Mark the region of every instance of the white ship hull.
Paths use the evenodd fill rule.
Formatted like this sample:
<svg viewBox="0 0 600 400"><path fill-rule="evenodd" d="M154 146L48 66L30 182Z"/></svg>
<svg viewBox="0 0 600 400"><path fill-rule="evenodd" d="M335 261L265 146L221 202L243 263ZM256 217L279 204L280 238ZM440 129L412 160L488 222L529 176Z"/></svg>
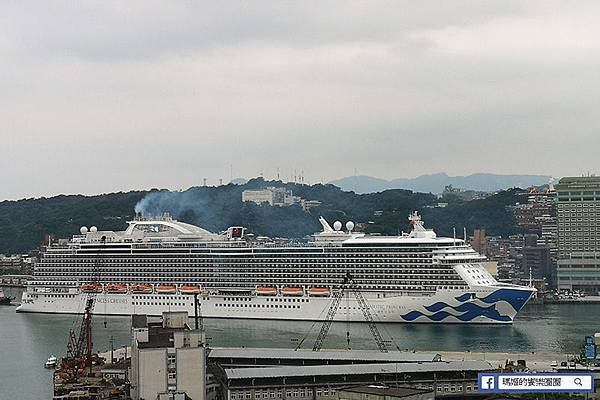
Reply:
<svg viewBox="0 0 600 400"><path fill-rule="evenodd" d="M198 299L203 317L292 320L324 320L335 297L330 297L345 284L347 289L360 290L367 302L367 310L375 321L406 323L511 323L517 313L534 293L536 289L498 283L481 263L485 259L463 241L453 238L438 238L434 231L426 229L416 212L409 216L413 231L399 236L379 236L353 232L350 223L347 232L341 231L339 222L332 227L321 217L322 230L308 243L247 241L242 238L243 228L234 227L222 234L213 234L201 228L173 220L167 216L157 219L135 218L125 231L101 231L84 228L68 242L56 243L46 248L23 297L18 312L65 313L82 313L90 291L95 291L94 314L119 315L145 314L160 315L166 311L186 311L192 316L194 312L193 295L182 294L194 290L203 292ZM342 299L334 319L342 321L365 321L365 315L351 293L349 299Z"/></svg>
<svg viewBox="0 0 600 400"><path fill-rule="evenodd" d="M445 290L429 296L401 295L372 292L364 293L374 321L396 323L488 323L499 324L512 323L515 316L536 290L524 287L494 287L475 287L466 292L462 290ZM202 317L217 318L295 320L323 320L334 298L330 297L255 296L227 294L198 295L199 309ZM166 311L187 311L190 316L194 315L194 295L174 294L121 294L99 293L95 295L94 315L131 315L135 314L160 315ZM72 314L82 314L88 294L79 292L73 289L71 293L48 292L30 290L23 293L21 305L17 308L17 312ZM354 296L350 294L348 298L342 299L334 320L362 322L365 318Z"/></svg>

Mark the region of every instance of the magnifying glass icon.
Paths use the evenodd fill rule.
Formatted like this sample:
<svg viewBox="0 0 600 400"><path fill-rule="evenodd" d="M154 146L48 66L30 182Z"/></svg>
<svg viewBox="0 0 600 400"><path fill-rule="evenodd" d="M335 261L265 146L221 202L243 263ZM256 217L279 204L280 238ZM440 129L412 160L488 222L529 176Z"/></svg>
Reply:
<svg viewBox="0 0 600 400"><path fill-rule="evenodd" d="M580 386L582 386L582 382L581 378L577 377L575 378L574 379L574 384Z"/></svg>

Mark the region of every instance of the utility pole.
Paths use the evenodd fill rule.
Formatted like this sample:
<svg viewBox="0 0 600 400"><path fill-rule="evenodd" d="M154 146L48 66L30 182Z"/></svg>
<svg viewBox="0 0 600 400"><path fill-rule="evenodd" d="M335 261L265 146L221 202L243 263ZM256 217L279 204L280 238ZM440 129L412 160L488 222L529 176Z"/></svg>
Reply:
<svg viewBox="0 0 600 400"><path fill-rule="evenodd" d="M111 356L110 360L111 360L110 364L112 365L114 362L114 337L115 336L111 335L109 340L111 347Z"/></svg>
<svg viewBox="0 0 600 400"><path fill-rule="evenodd" d="M195 329L197 330L199 329L198 312L198 294L196 293L193 294L194 300L194 313L195 325Z"/></svg>

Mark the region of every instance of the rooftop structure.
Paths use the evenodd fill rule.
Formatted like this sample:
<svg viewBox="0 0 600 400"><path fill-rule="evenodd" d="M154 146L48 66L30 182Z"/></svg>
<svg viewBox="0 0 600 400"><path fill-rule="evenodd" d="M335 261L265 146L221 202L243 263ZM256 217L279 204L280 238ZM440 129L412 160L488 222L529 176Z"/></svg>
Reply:
<svg viewBox="0 0 600 400"><path fill-rule="evenodd" d="M413 400L431 400L435 399L435 392L430 389L418 389L407 387L391 387L379 385L365 385L361 386L347 387L338 391L338 400L390 400L394 399Z"/></svg>
<svg viewBox="0 0 600 400"><path fill-rule="evenodd" d="M410 352L395 352L382 353L377 351L363 350L342 351L338 350L323 350L319 352L309 351L298 351L293 349L251 348L234 349L230 348L216 348L210 350L209 359L223 366L247 366L251 365L260 366L287 365L320 365L382 363L431 362L441 361L441 357L438 353Z"/></svg>
<svg viewBox="0 0 600 400"><path fill-rule="evenodd" d="M439 361L428 363L419 362L397 363L379 363L357 364L331 365L299 366L287 366L246 368L226 369L225 372L228 378L233 379L253 379L278 377L321 376L359 375L370 374L384 374L435 372L448 372L459 371L482 372L493 370L496 368L487 361Z"/></svg>

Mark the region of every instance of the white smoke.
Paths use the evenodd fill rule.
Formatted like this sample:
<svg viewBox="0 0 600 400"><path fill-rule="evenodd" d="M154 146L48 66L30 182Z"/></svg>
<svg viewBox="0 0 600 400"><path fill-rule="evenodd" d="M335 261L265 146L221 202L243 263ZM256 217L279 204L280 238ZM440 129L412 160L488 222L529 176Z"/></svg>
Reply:
<svg viewBox="0 0 600 400"><path fill-rule="evenodd" d="M215 222L211 215L208 197L206 192L202 190L192 189L182 192L170 192L166 191L149 193L135 205L135 213L141 213L145 216L150 217L158 216L164 213L169 213L173 218L177 219L188 220L187 222L208 224L211 225Z"/></svg>

